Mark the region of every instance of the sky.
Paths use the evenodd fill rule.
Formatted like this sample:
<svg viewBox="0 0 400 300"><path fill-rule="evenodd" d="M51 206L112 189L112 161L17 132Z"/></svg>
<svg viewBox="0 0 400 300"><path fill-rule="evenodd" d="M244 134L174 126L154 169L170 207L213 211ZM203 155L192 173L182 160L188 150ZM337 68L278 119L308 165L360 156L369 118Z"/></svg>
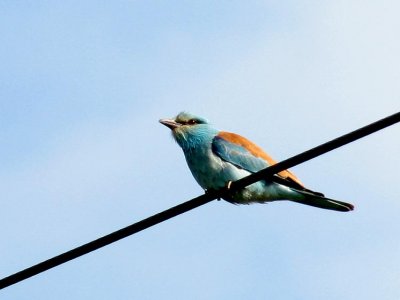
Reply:
<svg viewBox="0 0 400 300"><path fill-rule="evenodd" d="M215 127L244 135L262 147L278 161L399 111L400 107L400 25L398 1L129 1L21 1L0 2L0 237L0 276L4 277L197 196L203 192L192 177L182 154L167 128L157 122L161 117L172 117L182 110L207 117ZM400 124L386 129L292 169L308 188L326 193L331 198L353 203L357 209L349 213L334 212L287 202L238 206L222 201L215 201L75 260L2 290L0 299L382 299L400 299L400 213L399 182Z"/></svg>

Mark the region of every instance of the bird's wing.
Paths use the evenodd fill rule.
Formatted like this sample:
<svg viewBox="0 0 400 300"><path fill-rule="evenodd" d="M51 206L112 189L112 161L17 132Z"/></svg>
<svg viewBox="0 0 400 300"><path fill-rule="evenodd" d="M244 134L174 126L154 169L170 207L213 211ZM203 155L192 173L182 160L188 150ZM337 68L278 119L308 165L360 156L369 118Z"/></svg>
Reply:
<svg viewBox="0 0 400 300"><path fill-rule="evenodd" d="M277 163L269 155L264 152L261 148L242 136L233 133L225 132L221 132L213 139L212 146L212 151L222 159L238 167L253 173ZM285 170L278 173L275 177L277 182L302 190L306 189L296 176L292 173L286 170Z"/></svg>

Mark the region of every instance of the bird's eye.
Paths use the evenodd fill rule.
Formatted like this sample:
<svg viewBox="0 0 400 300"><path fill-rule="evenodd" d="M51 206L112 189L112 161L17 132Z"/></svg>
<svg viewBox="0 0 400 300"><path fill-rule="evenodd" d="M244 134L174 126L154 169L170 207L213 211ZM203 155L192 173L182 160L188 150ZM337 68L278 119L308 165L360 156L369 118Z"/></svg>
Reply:
<svg viewBox="0 0 400 300"><path fill-rule="evenodd" d="M190 119L188 120L183 120L177 121L179 124L184 125L194 125L199 124L199 121L195 119Z"/></svg>

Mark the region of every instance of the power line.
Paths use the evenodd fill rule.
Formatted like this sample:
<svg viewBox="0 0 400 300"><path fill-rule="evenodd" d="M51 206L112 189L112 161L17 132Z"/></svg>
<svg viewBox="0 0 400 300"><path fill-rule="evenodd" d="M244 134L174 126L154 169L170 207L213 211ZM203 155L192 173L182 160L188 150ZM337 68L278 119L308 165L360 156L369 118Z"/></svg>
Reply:
<svg viewBox="0 0 400 300"><path fill-rule="evenodd" d="M274 165L232 183L229 190L212 191L159 213L133 224L107 235L51 258L13 274L0 280L0 289L10 286L38 274L110 244L169 219L200 206L219 198L222 198L226 193L230 193L241 189L257 181L268 178L279 172L297 165L333 150L392 125L400 121L400 112L392 115L337 138L280 162Z"/></svg>
<svg viewBox="0 0 400 300"><path fill-rule="evenodd" d="M231 185L231 190L236 191L259 180L265 179L266 176L272 176L269 174L275 174L281 171L302 163L333 150L355 141L373 133L400 122L400 112L394 114L346 134L306 151L283 161L270 167L236 181Z"/></svg>

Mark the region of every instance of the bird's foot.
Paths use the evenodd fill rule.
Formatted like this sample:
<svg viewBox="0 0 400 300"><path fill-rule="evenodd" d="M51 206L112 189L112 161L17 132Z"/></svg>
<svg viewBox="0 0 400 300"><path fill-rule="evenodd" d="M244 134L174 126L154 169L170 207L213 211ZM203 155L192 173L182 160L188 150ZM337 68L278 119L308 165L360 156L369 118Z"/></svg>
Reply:
<svg viewBox="0 0 400 300"><path fill-rule="evenodd" d="M211 189L205 189L205 194L210 195L214 195L212 194L218 193L218 190L210 188ZM222 199L219 197L216 199L219 201Z"/></svg>
<svg viewBox="0 0 400 300"><path fill-rule="evenodd" d="M218 194L222 194L221 193L225 195L226 194L230 191L232 183L233 183L232 181L228 181L224 188L218 190L214 189L205 189L205 193L209 195L212 195L216 193ZM217 199L219 202L222 198L221 197L217 197Z"/></svg>

